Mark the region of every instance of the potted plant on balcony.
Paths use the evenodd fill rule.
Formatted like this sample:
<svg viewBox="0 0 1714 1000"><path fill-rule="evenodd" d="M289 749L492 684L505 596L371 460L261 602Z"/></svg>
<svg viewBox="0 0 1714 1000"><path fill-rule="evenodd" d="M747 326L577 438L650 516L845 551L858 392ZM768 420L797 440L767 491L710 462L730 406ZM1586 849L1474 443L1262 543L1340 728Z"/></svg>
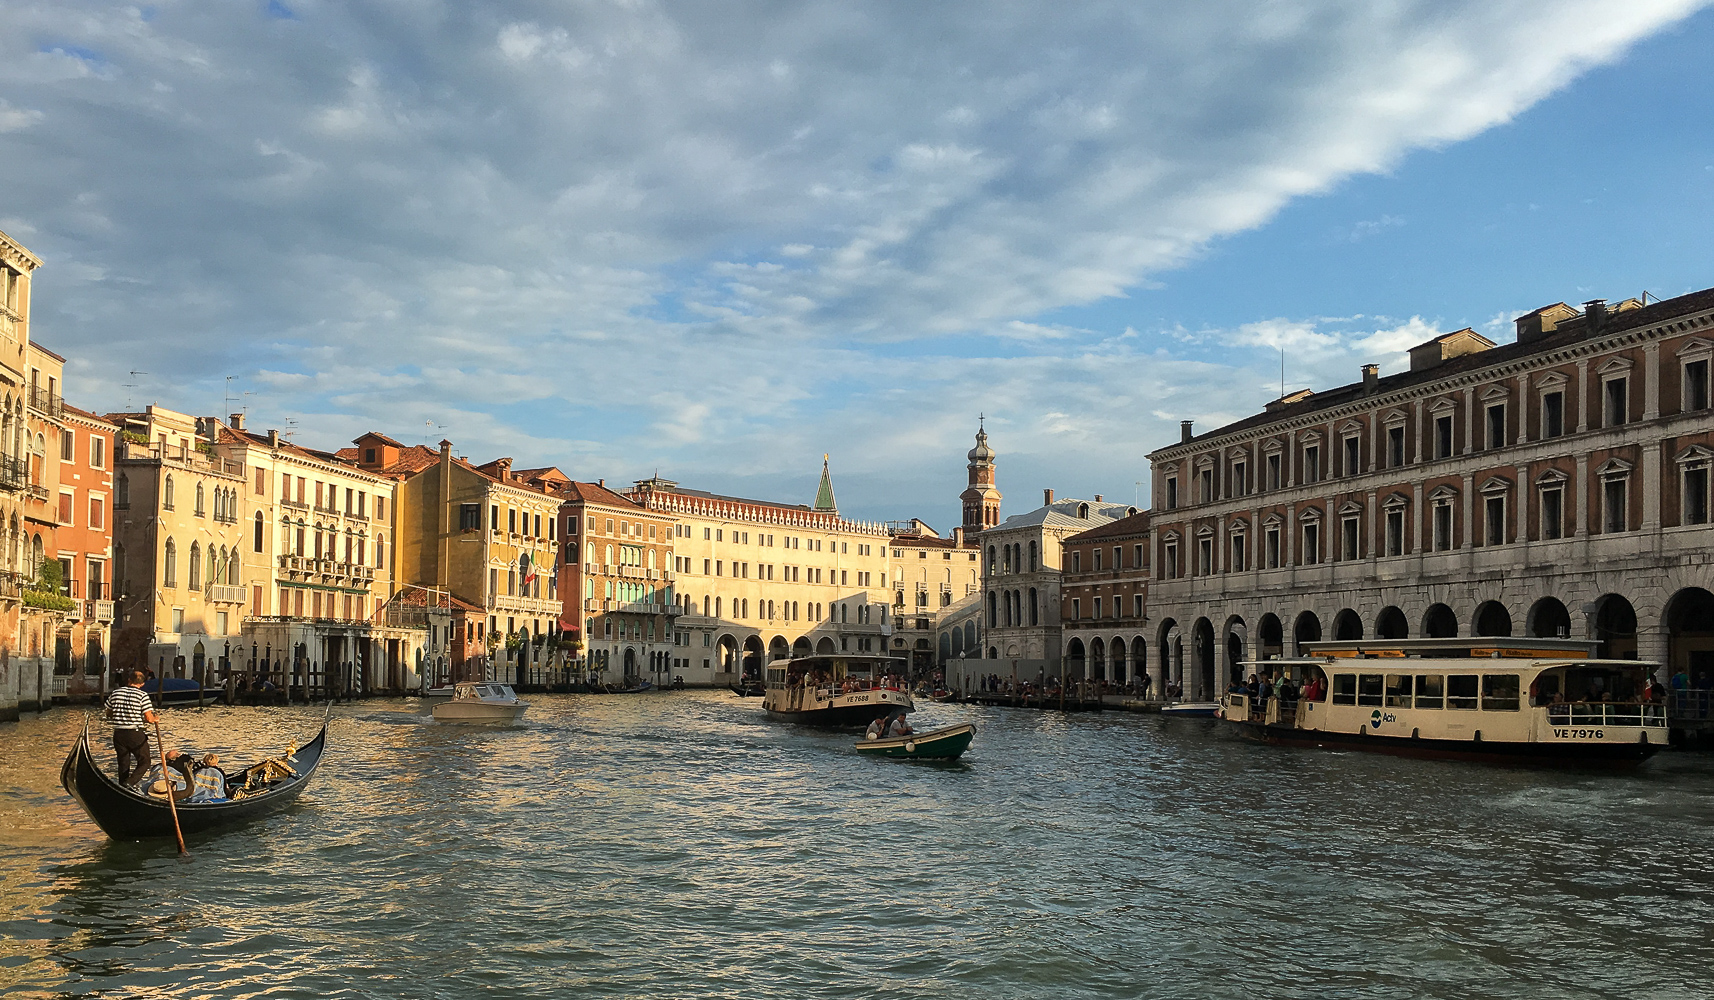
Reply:
<svg viewBox="0 0 1714 1000"><path fill-rule="evenodd" d="M44 558L38 568L36 579L26 585L21 597L24 606L50 611L71 612L76 608L77 602L63 593L64 587L63 567L58 560Z"/></svg>

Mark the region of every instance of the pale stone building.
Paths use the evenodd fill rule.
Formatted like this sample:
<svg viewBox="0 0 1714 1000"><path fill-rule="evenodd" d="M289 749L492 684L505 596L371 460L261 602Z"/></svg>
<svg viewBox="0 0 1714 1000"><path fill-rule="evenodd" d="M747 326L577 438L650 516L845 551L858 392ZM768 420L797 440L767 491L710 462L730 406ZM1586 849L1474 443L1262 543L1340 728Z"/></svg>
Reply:
<svg viewBox="0 0 1714 1000"><path fill-rule="evenodd" d="M690 650L679 643L674 623L681 610L674 596L676 515L651 508L611 490L601 483L572 482L560 487L562 538L559 590L563 607L561 629L568 635L581 637L584 660L592 679L606 684L644 678L663 687L689 670Z"/></svg>
<svg viewBox="0 0 1714 1000"><path fill-rule="evenodd" d="M1467 329L1413 347L1409 371L1386 377L1364 365L1361 380L1328 391L1290 393L1261 412L1206 434L1191 435L1150 455L1153 493L1150 675L1178 678L1192 697L1212 697L1236 673L1238 660L1283 655L1322 637L1573 636L1597 639L1606 655L1661 660L1693 674L1714 674L1714 533L1709 514L1709 479L1714 443L1710 366L1714 361L1714 289L1659 302L1587 303L1582 313L1560 302L1518 318L1516 342L1499 346Z"/></svg>

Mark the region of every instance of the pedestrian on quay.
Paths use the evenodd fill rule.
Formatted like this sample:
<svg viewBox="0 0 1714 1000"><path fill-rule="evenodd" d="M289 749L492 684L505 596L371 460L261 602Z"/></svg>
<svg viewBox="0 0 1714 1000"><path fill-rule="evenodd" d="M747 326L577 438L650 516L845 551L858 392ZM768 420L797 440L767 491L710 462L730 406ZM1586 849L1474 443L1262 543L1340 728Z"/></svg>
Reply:
<svg viewBox="0 0 1714 1000"><path fill-rule="evenodd" d="M117 758L118 779L122 785L130 785L134 774L139 781L149 769L147 726L155 724L156 716L152 703L143 689L145 674L139 670L133 670L128 673L126 684L109 693L103 714L113 727L112 738ZM132 760L137 764L133 771Z"/></svg>

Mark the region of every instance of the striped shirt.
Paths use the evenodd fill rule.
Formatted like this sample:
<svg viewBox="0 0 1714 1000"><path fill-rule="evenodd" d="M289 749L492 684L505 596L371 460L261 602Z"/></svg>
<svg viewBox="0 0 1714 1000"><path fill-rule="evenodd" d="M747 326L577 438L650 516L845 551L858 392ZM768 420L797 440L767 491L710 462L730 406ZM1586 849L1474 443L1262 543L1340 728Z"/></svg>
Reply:
<svg viewBox="0 0 1714 1000"><path fill-rule="evenodd" d="M146 721L145 713L152 710L153 706L148 695L140 688L129 686L122 686L111 692L107 702L107 710L113 729L123 729L144 730Z"/></svg>

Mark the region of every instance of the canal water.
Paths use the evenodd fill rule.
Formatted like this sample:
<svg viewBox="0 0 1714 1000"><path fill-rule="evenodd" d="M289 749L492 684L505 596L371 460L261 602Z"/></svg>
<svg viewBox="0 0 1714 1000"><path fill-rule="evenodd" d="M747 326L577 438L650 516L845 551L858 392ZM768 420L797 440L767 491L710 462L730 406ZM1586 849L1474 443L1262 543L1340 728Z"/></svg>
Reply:
<svg viewBox="0 0 1714 1000"><path fill-rule="evenodd" d="M1714 950L1714 757L1664 754L1632 774L1572 774L1253 746L1200 721L927 705L918 722L975 722L977 741L962 764L938 766L856 759L849 736L763 722L758 701L710 691L641 696L535 696L526 724L506 729L437 727L408 700L336 706L328 758L301 802L284 815L194 839L186 861L168 843L109 843L57 786L57 771L83 716L61 710L0 731L0 994L63 997L880 997L884 998L1109 997L1707 997ZM199 750L277 747L320 717L307 709L220 708L166 713L171 739Z"/></svg>

